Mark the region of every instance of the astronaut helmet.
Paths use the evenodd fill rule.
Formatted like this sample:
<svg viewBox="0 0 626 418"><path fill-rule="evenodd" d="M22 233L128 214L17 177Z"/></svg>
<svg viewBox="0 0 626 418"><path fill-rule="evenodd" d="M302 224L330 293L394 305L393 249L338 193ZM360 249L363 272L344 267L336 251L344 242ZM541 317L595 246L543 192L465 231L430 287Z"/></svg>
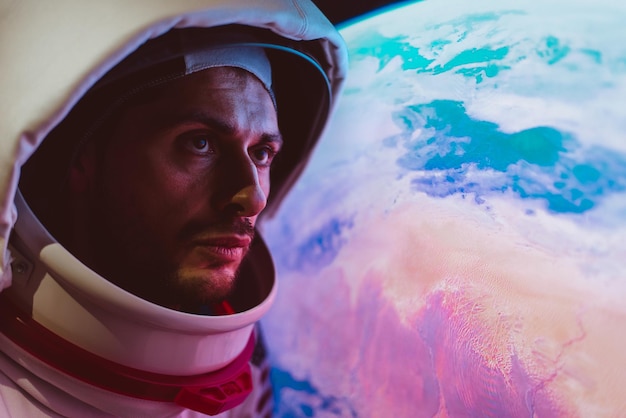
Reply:
<svg viewBox="0 0 626 418"><path fill-rule="evenodd" d="M345 52L333 33L334 43L317 35L309 39L289 37L269 29L236 23L199 27L190 18L188 26L161 27L144 41L111 59L107 71L98 66L101 76L83 84L83 91L75 91L57 124L47 131L38 147L23 164L15 198L17 217L9 242L13 271L12 285L1 293L0 309L5 325L2 331L10 340L50 366L102 389L120 392L133 397L172 402L207 413L216 413L240 403L250 390L250 379L246 368L254 347L254 326L271 305L277 291L271 256L258 231L239 270L236 284L226 303L213 304L207 314L183 311L156 303L121 287L68 248L67 230L63 224L68 222L66 191L69 177L68 169L88 145L99 142L111 118L128 103L170 83L216 67L235 67L252 74L268 93L275 108L284 145L271 173L272 190L260 219L271 216L304 167L328 119L345 70Z"/></svg>

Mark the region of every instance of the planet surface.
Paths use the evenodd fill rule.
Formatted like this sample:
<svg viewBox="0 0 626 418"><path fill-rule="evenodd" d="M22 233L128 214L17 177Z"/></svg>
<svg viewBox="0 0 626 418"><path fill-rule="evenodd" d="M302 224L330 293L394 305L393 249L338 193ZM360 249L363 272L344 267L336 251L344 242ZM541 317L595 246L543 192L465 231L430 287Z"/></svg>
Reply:
<svg viewBox="0 0 626 418"><path fill-rule="evenodd" d="M606 0L584 2L545 0L540 2L428 0L385 9L340 27L350 50L350 72L338 106L310 165L275 216L263 224L263 231L275 258L279 287L277 302L262 323L271 358L277 417L626 417L626 97L626 3Z"/></svg>

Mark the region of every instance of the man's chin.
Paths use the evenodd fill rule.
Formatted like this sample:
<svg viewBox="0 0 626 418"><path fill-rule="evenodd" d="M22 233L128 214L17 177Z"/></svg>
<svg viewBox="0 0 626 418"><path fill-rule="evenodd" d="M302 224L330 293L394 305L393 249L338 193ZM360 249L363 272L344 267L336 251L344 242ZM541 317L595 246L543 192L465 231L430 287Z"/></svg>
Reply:
<svg viewBox="0 0 626 418"><path fill-rule="evenodd" d="M226 268L220 269L184 269L179 271L176 276L173 284L178 291L178 301L177 305L191 308L182 310L195 310L190 307L198 307L209 304L223 301L234 290L237 272L238 271Z"/></svg>

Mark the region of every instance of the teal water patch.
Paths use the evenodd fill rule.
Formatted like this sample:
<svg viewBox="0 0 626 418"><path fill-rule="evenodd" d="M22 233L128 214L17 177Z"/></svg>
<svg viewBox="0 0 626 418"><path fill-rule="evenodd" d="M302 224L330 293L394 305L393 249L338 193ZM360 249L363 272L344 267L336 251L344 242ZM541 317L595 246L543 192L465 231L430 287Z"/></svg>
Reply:
<svg viewBox="0 0 626 418"><path fill-rule="evenodd" d="M378 71L382 70L394 59L400 59L402 71L414 71L418 73L429 73L435 75L452 71L470 78L475 78L477 83L483 82L485 78L496 77L501 71L510 69L512 67L503 63L509 52L508 46L493 49L488 47L468 49L460 52L444 64L434 65L435 59L428 58L420 53L420 49L409 42L407 37L399 36L390 38L373 31L365 33L357 42L353 42L350 55L354 61L368 57L375 57L378 61ZM452 42L447 39L436 39L430 43L427 48L430 52L441 50Z"/></svg>
<svg viewBox="0 0 626 418"><path fill-rule="evenodd" d="M436 74L449 71L457 67L469 64L483 63L495 60L501 60L506 57L509 51L509 47L502 47L497 49L483 48L471 48L473 49L463 51L442 66L437 66L433 69L433 73Z"/></svg>
<svg viewBox="0 0 626 418"><path fill-rule="evenodd" d="M444 48L444 47L453 43L451 40L445 39L438 39L431 42L430 45L429 49L432 51L439 51Z"/></svg>
<svg viewBox="0 0 626 418"><path fill-rule="evenodd" d="M626 157L612 150L596 146L584 148L574 136L547 126L539 126L512 133L502 132L494 122L472 119L461 102L438 99L430 103L410 106L394 115L395 122L404 129L401 135L387 139L386 144L395 146L401 140L407 152L397 162L402 168L420 173L412 182L415 188L432 196L443 197L457 194L474 196L477 203L484 203L488 195L514 192L519 198L544 201L548 210L558 213L582 213L598 205L601 200L609 194L626 191Z"/></svg>
<svg viewBox="0 0 626 418"><path fill-rule="evenodd" d="M588 56L597 64L602 64L602 55L601 51L594 50L592 49L591 49L584 48L580 49L580 52Z"/></svg>
<svg viewBox="0 0 626 418"><path fill-rule="evenodd" d="M567 45L562 44L559 39L553 36L549 36L545 38L545 44L537 50L537 54L543 59L550 65L552 65L560 61L564 58L571 52L571 48Z"/></svg>
<svg viewBox="0 0 626 418"><path fill-rule="evenodd" d="M402 70L416 70L419 72L427 71L427 67L434 61L421 55L420 50L409 43L406 36L388 37L382 35L376 31L368 31L357 41L353 42L349 50L349 55L355 59L362 59L366 57L375 57L379 62L378 71L382 70L392 59L399 57L402 61Z"/></svg>
<svg viewBox="0 0 626 418"><path fill-rule="evenodd" d="M492 78L496 76L503 70L512 68L507 65L496 64L496 62L504 60L509 52L509 47L502 47L497 49L483 48L475 48L463 51L442 66L435 66L432 71L434 75L450 71L456 69L455 73L474 78L478 84L484 81L485 77Z"/></svg>
<svg viewBox="0 0 626 418"><path fill-rule="evenodd" d="M356 418L357 414L355 410L346 399L336 396L323 394L318 388L312 385L309 381L296 379L290 372L276 368L271 368L270 377L274 393L274 406L275 404L274 416L282 418L290 418L313 417L320 413L325 416L342 417L349 417Z"/></svg>
<svg viewBox="0 0 626 418"><path fill-rule="evenodd" d="M509 52L508 46L493 49L488 47L470 49L462 51L442 65L432 65L435 60L426 57L420 53L420 49L411 44L406 36L386 37L374 31L364 33L362 38L352 44L349 55L354 59L362 59L366 57L375 57L378 61L378 71L382 70L394 59L398 58L401 62L401 70L406 71L412 70L418 73L429 73L436 75L454 70L459 74L469 77L475 77L477 82L483 81L485 77L494 77L503 70L510 69L510 66L498 62L505 60ZM433 48L441 49L452 42L446 39L438 39L431 42L428 47L431 52Z"/></svg>
<svg viewBox="0 0 626 418"><path fill-rule="evenodd" d="M492 78L496 76L503 70L510 69L510 67L508 66L486 65L488 66L469 68L463 68L456 71L456 73L464 75L466 77L474 77L477 83L478 84L484 81L485 77L488 78Z"/></svg>
<svg viewBox="0 0 626 418"><path fill-rule="evenodd" d="M382 71L393 59L400 59L402 70L413 70L419 73L441 74L450 71L454 71L467 77L476 77L477 82L483 81L485 77L493 77L503 70L511 68L503 63L509 54L510 46L494 46L489 41L489 36L485 40L485 44L460 51L446 62L433 65L442 51L450 45L460 43L472 32L486 24L491 25L505 15L522 13L517 11L505 11L500 13L471 14L457 20L438 23L424 29L428 32L443 29L446 33L435 39L423 39L419 36L386 36L382 34L373 26L366 29L349 41L349 52L352 62L368 58L374 58L378 60L378 71ZM418 44L423 41L423 45Z"/></svg>

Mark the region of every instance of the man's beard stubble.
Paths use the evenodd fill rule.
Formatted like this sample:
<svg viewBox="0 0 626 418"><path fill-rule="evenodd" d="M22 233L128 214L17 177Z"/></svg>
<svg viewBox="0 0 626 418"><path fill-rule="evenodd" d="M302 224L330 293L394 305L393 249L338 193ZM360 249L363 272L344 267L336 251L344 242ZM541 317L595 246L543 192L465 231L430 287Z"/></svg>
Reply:
<svg viewBox="0 0 626 418"><path fill-rule="evenodd" d="M250 248L247 248L236 271L230 276L225 278L225 273L214 271L212 279L208 282L201 277L182 277L179 269L175 267L171 268L172 275L166 280L165 288L178 295L179 305L172 307L178 310L195 313L200 312L202 306L223 301L231 294L234 289L241 266ZM195 238L199 238L209 231L250 237L251 243L254 238L255 230L250 221L246 219L233 219L215 223L207 224L196 222L191 222L181 229L177 241L182 243L193 242Z"/></svg>
<svg viewBox="0 0 626 418"><path fill-rule="evenodd" d="M233 291L241 263L233 277L220 277L223 272L211 272L215 275L208 281L202 277L182 277L179 265L173 261L164 246L149 237L149 232L140 230L142 223L130 219L125 221L122 216L115 216L115 211L105 204L95 209L96 217L101 222L92 222L90 236L95 238L92 245L95 250L93 269L108 280L133 294L156 304L185 312L196 313L203 311L202 307L225 299ZM191 221L182 227L176 238L176 244L181 246L208 232L227 233L254 237L255 230L250 221L246 219L225 219L217 223Z"/></svg>

